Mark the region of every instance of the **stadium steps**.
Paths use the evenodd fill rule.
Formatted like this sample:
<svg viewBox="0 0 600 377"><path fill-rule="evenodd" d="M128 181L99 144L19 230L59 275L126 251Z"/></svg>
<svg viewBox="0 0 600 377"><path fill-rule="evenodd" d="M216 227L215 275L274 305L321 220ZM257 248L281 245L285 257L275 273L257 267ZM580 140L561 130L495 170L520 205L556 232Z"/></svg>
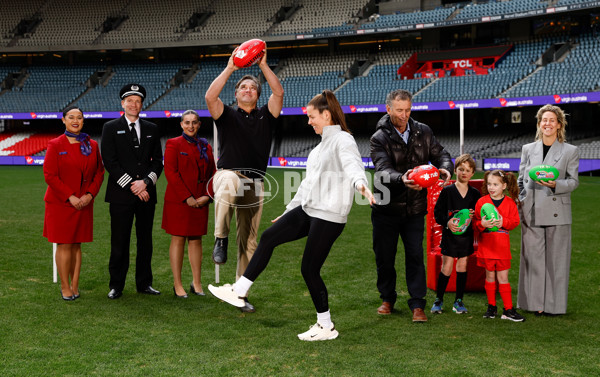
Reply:
<svg viewBox="0 0 600 377"><path fill-rule="evenodd" d="M187 75L185 75L183 82L183 83L188 84L192 84L195 78L198 74L200 70L198 63L194 63L191 68Z"/></svg>
<svg viewBox="0 0 600 377"><path fill-rule="evenodd" d="M30 76L31 75L27 70L26 68L21 68L19 77L15 78L14 81L13 89L15 88L22 89L25 84L25 83Z"/></svg>
<svg viewBox="0 0 600 377"><path fill-rule="evenodd" d="M93 87L89 86L88 85L87 89L78 96L72 101L65 106L65 108L71 105L73 105L81 98L87 94L92 90L93 90Z"/></svg>
<svg viewBox="0 0 600 377"><path fill-rule="evenodd" d="M570 48L556 60L557 63L561 63L565 61L571 54L573 50L577 48L580 45L575 43L570 43Z"/></svg>
<svg viewBox="0 0 600 377"><path fill-rule="evenodd" d="M435 83L442 78L436 78L432 80L427 84L415 93L413 93L413 97L420 93L424 92L429 87Z"/></svg>
<svg viewBox="0 0 600 377"><path fill-rule="evenodd" d="M457 7L450 15L445 21L449 21L455 18L456 17L459 12L460 14L461 9Z"/></svg>
<svg viewBox="0 0 600 377"><path fill-rule="evenodd" d="M336 93L343 88L343 87L352 82L352 80L350 79L346 79L344 82L335 89L333 90L334 94Z"/></svg>
<svg viewBox="0 0 600 377"><path fill-rule="evenodd" d="M102 43L104 39L108 34L109 33L100 33L94 40L91 44L93 45L97 45Z"/></svg>
<svg viewBox="0 0 600 377"><path fill-rule="evenodd" d="M369 73L374 67L378 65L374 58L370 57L369 56L368 62L370 63L368 67L364 70L360 76L368 76Z"/></svg>
<svg viewBox="0 0 600 377"><path fill-rule="evenodd" d="M144 109L147 111L148 110L152 110L152 107L156 104L163 98L165 97L172 91L179 86L177 85L173 85L168 88L167 88L165 92L161 95L153 102L148 106Z"/></svg>
<svg viewBox="0 0 600 377"><path fill-rule="evenodd" d="M539 66L541 67L538 67L532 72L516 83L497 95L496 98L501 98L506 95L507 92L521 84L526 81L532 76L536 73L544 68L545 67Z"/></svg>
<svg viewBox="0 0 600 377"><path fill-rule="evenodd" d="M101 85L104 87L108 85L108 84L112 78L117 73L113 70L113 66L112 65L106 67L106 72L104 76L102 78L99 83Z"/></svg>
<svg viewBox="0 0 600 377"><path fill-rule="evenodd" d="M163 98L167 96L174 90L179 87L183 84L191 83L200 70L199 69L197 64L194 64L189 67L181 67L170 79L168 85L170 86L157 99L144 109L148 110L152 109L153 106L160 102Z"/></svg>
<svg viewBox="0 0 600 377"><path fill-rule="evenodd" d="M185 29L177 39L177 42L181 42L186 40L188 36L192 31L192 29Z"/></svg>

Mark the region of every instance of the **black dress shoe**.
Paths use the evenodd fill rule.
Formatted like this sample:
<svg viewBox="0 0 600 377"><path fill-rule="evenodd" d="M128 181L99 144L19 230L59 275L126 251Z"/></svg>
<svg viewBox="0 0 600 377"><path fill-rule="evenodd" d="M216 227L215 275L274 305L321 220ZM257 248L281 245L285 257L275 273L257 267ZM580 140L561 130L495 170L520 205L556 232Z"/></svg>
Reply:
<svg viewBox="0 0 600 377"><path fill-rule="evenodd" d="M78 299L80 297L80 293L78 291L78 293L73 295L73 297L74 299Z"/></svg>
<svg viewBox="0 0 600 377"><path fill-rule="evenodd" d="M193 294L200 296L205 296L205 293L203 292L198 292L195 290L193 282L190 285L190 293Z"/></svg>
<svg viewBox="0 0 600 377"><path fill-rule="evenodd" d="M160 295L160 291L157 290L150 286L145 287L147 288L142 289L138 289L138 293L148 294L153 295Z"/></svg>
<svg viewBox="0 0 600 377"><path fill-rule="evenodd" d="M213 256L213 261L217 264L225 264L227 260L227 256L228 238L216 238L215 241L212 258Z"/></svg>
<svg viewBox="0 0 600 377"><path fill-rule="evenodd" d="M69 296L65 296L62 294L62 290L60 291L62 299L66 301L71 301L75 300L76 297L72 296L74 295Z"/></svg>
<svg viewBox="0 0 600 377"><path fill-rule="evenodd" d="M249 303L248 298L244 297L245 305L244 307L240 307L239 309L243 312L248 313L253 313L256 311L254 306L253 305Z"/></svg>
<svg viewBox="0 0 600 377"><path fill-rule="evenodd" d="M188 298L188 295L186 294L182 295L178 295L176 292L176 290L174 286L173 288L173 292L175 296L175 297L180 298Z"/></svg>
<svg viewBox="0 0 600 377"><path fill-rule="evenodd" d="M544 317L553 317L561 315L559 314L550 313L543 311L538 311L534 312L534 314L536 317L546 316Z"/></svg>
<svg viewBox="0 0 600 377"><path fill-rule="evenodd" d="M108 294L108 298L111 299L117 299L122 296L122 291L114 289L111 289L109 293Z"/></svg>

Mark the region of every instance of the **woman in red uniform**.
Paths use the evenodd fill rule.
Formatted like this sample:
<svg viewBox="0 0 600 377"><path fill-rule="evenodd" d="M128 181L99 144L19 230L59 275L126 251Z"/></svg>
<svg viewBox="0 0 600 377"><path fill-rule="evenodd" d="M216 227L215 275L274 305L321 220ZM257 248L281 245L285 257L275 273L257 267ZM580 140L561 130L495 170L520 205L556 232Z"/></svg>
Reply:
<svg viewBox="0 0 600 377"><path fill-rule="evenodd" d="M190 292L197 295L204 295L201 283L202 248L202 235L206 235L209 210L208 205L212 194L212 186L209 182L216 170L212 149L207 140L196 136L201 124L198 114L192 110L188 110L183 113L180 124L183 130L182 136L170 139L166 143L164 158L164 171L168 182L165 194L163 213L162 228L172 236L169 251L170 260L174 281L173 289L175 296L182 298L188 298L182 284L181 275L185 242L188 241L188 255L192 271L193 281L190 285Z"/></svg>
<svg viewBox="0 0 600 377"><path fill-rule="evenodd" d="M81 265L81 243L93 241L93 202L103 182L104 168L97 143L86 134L81 132L84 118L82 110L75 106L69 106L63 112L62 120L66 128L65 133L49 142L43 168L45 179L48 186L45 196L45 217L43 235L51 242L57 244L56 262L61 282L61 295L64 300L71 301L79 297L79 280Z"/></svg>

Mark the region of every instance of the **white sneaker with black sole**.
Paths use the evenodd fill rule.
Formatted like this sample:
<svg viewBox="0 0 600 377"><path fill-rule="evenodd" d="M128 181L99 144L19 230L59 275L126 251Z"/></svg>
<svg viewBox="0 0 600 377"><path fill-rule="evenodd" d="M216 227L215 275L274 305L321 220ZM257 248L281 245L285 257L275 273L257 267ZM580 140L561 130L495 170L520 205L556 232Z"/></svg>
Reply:
<svg viewBox="0 0 600 377"><path fill-rule="evenodd" d="M209 291L216 297L225 302L236 307L241 308L246 306L246 302L245 302L243 297L239 297L237 293L233 290L233 285L226 284L220 287L209 284L208 287Z"/></svg>
<svg viewBox="0 0 600 377"><path fill-rule="evenodd" d="M325 328L318 323L310 327L308 331L297 335L299 339L305 341L310 341L331 340L337 338L339 334L332 323L332 328Z"/></svg>

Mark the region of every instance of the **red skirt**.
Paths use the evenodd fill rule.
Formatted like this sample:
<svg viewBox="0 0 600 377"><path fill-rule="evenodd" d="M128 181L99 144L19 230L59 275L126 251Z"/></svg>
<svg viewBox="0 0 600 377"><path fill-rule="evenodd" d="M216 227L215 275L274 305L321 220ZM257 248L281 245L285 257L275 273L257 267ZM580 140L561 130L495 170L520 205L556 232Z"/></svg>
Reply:
<svg viewBox="0 0 600 377"><path fill-rule="evenodd" d="M67 244L89 242L93 242L93 202L81 210L77 210L73 207L69 205L45 202L45 218L44 223L43 236L47 238L49 242L56 243L63 243Z"/></svg>
<svg viewBox="0 0 600 377"><path fill-rule="evenodd" d="M207 234L207 230L209 210L209 206L208 205L198 208L194 208L189 206L185 203L174 202L165 200L163 210L162 227L168 234L178 236L201 236Z"/></svg>

